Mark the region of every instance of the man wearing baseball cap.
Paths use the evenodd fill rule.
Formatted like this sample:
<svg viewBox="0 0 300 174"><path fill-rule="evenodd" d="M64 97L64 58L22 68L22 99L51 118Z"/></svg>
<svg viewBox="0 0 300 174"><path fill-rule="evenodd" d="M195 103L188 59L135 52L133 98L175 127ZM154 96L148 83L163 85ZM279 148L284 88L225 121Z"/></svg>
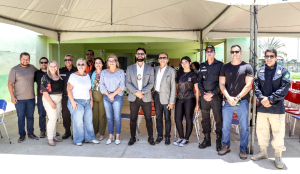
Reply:
<svg viewBox="0 0 300 174"><path fill-rule="evenodd" d="M213 45L208 45L205 50L205 54L207 61L200 64L200 70L198 74L198 83L199 89L201 93L200 101L200 105L202 113L202 122L201 122L203 130L204 136L205 134L204 140L199 146L200 150L212 145L211 144L211 136L210 138L211 131L210 110L212 109L215 121L216 121L216 132L217 136L216 143L216 150L219 151L222 146L221 142L222 136L222 126L223 122L222 115L222 95L219 86L219 77L221 68L223 63L219 61L214 58L215 54L215 49Z"/></svg>

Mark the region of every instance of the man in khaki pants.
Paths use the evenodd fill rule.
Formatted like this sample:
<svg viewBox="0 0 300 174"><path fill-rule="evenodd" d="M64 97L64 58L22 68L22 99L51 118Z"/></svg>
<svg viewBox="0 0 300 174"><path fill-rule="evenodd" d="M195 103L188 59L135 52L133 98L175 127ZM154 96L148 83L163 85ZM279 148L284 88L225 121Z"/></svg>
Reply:
<svg viewBox="0 0 300 174"><path fill-rule="evenodd" d="M277 64L277 53L276 49L267 49L265 52L265 66L259 69L257 73L257 77L254 79L255 93L259 102L257 109L258 112L257 117L257 127L256 129L257 133L258 143L260 147L260 152L250 158L253 160L257 160L264 159L268 158L267 153L267 148L269 144L270 134L270 127L271 127L273 138L272 143L271 143L275 151L275 166L280 169L284 167L284 163L282 161L282 151L285 151L286 149L284 145L285 127L285 115L284 98L287 94L289 89L290 83L290 74L287 69L282 66Z"/></svg>

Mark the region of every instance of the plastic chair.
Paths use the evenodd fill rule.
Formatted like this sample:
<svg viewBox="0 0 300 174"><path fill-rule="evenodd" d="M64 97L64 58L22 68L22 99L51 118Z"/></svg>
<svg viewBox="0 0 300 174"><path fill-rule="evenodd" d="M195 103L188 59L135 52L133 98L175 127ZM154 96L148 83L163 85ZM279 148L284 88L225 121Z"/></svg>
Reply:
<svg viewBox="0 0 300 174"><path fill-rule="evenodd" d="M288 94L288 99L290 103L288 104L292 103L296 104L296 108L285 108L286 114L286 118L288 119L288 123L290 124L289 136L291 137L292 135L292 131L291 118L293 118L289 115L291 114L292 115L298 115L300 114L298 106L300 103L300 94L298 93L296 93L292 92Z"/></svg>
<svg viewBox="0 0 300 174"><path fill-rule="evenodd" d="M2 123L6 132L8 138L11 145L11 141L7 131L6 127L4 123L5 109L6 111L7 102L5 100L1 99L0 102L0 109L4 110L3 111L2 119L0 116L0 125ZM2 139L3 137L1 131L0 130L0 135Z"/></svg>

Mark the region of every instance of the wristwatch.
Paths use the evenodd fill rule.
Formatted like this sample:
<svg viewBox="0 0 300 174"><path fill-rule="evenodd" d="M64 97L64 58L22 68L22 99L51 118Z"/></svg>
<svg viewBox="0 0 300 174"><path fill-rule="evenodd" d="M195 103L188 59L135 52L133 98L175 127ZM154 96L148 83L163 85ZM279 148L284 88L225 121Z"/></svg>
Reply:
<svg viewBox="0 0 300 174"><path fill-rule="evenodd" d="M240 100L241 100L241 99L240 95L235 96Z"/></svg>

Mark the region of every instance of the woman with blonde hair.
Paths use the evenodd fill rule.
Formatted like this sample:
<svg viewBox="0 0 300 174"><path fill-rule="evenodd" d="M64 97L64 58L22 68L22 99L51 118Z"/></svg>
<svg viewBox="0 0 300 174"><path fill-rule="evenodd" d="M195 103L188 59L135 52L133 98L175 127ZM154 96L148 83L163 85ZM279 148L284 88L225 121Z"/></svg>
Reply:
<svg viewBox="0 0 300 174"><path fill-rule="evenodd" d="M76 146L81 146L83 141L91 143L99 144L99 141L95 140L95 137L93 125L93 112L92 114L93 100L91 87L90 76L85 71L87 64L83 58L79 58L76 63L78 71L77 71L70 75L68 82L67 89L69 99L68 102L68 108L71 114L73 125L73 140Z"/></svg>
<svg viewBox="0 0 300 174"><path fill-rule="evenodd" d="M104 138L106 127L107 122L106 117L104 106L103 98L103 94L100 91L100 75L103 69L105 69L105 65L103 61L100 57L96 57L95 59L94 57L94 64L91 71L90 70L89 74L91 78L92 89L93 101L93 123L95 135L99 132L100 134L99 140L102 141Z"/></svg>
<svg viewBox="0 0 300 174"><path fill-rule="evenodd" d="M53 141L59 142L63 140L57 138L56 135L56 122L61 111L61 104L63 89L63 81L61 77L60 78L59 69L57 63L57 62L52 60L48 63L47 72L43 77L41 81L41 91L39 92L43 93L43 95L42 99L44 107L47 113L48 117L49 120L47 124L47 128L48 142L50 146L55 146L55 142Z"/></svg>
<svg viewBox="0 0 300 174"><path fill-rule="evenodd" d="M122 92L125 88L125 75L124 70L120 69L118 59L116 55L112 54L110 54L107 58L107 65L106 63L107 68L101 72L100 83L100 90L103 95L104 93L103 101L104 99L104 104L107 120L108 129L109 133L109 138L106 143L107 145L112 143L113 136L114 132L114 128L115 126L116 135L116 139L115 144L120 144L121 122L121 113L123 102L123 92Z"/></svg>

